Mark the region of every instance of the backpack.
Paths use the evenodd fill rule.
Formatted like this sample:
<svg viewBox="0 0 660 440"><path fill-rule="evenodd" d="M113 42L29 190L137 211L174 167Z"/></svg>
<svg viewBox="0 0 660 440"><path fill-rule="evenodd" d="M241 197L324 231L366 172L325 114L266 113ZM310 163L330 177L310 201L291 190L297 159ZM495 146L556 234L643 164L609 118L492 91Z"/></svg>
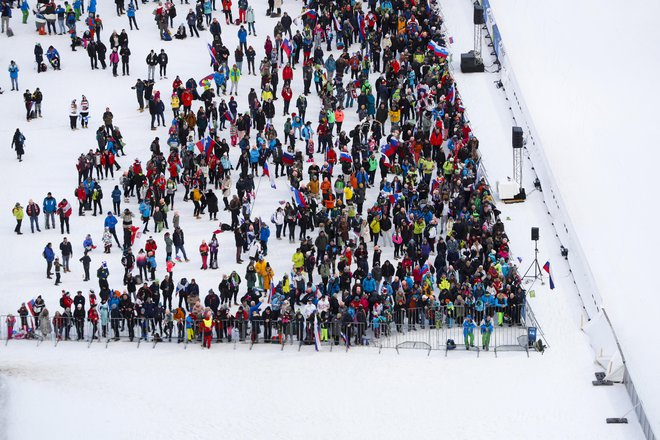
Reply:
<svg viewBox="0 0 660 440"><path fill-rule="evenodd" d="M456 344L453 339L448 339L446 345L447 346L447 350L452 350L456 348Z"/></svg>
<svg viewBox="0 0 660 440"><path fill-rule="evenodd" d="M272 224L276 224L275 218L275 214L274 212L271 216L270 220Z"/></svg>
<svg viewBox="0 0 660 440"><path fill-rule="evenodd" d="M8 27L6 32L7 36L7 37L11 37L14 36L14 33L12 29Z"/></svg>

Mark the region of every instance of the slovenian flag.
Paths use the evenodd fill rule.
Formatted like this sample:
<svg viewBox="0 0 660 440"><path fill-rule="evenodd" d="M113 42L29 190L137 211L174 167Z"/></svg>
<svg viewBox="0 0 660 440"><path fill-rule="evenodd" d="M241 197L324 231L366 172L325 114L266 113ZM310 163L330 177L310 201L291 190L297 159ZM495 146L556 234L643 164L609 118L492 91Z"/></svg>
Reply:
<svg viewBox="0 0 660 440"><path fill-rule="evenodd" d="M340 22L336 16L334 14L333 17L333 21L336 31L341 32L342 30L342 26Z"/></svg>
<svg viewBox="0 0 660 440"><path fill-rule="evenodd" d="M216 56L215 49L210 45L212 44L207 44L208 49L211 59L212 65L216 65L218 64Z"/></svg>
<svg viewBox="0 0 660 440"><path fill-rule="evenodd" d="M36 316L34 311L35 299L31 299L27 304L29 310L33 316Z"/></svg>
<svg viewBox="0 0 660 440"><path fill-rule="evenodd" d="M447 100L453 105L455 102L456 93L455 92L455 83L452 83L452 84L447 94Z"/></svg>
<svg viewBox="0 0 660 440"><path fill-rule="evenodd" d="M213 150L215 143L210 137L205 137L205 138L197 142L196 145L200 151L200 153L205 153L207 159L209 158L210 154Z"/></svg>
<svg viewBox="0 0 660 440"><path fill-rule="evenodd" d="M225 119L231 123L234 123L235 121L235 116L230 110L226 111L224 115L223 115Z"/></svg>
<svg viewBox="0 0 660 440"><path fill-rule="evenodd" d="M391 142L387 144L386 144L381 147L381 153L386 156L388 157L396 153L397 151L397 146L392 144ZM396 138L392 138L393 141ZM398 140L396 143L397 143L398 146Z"/></svg>
<svg viewBox="0 0 660 440"><path fill-rule="evenodd" d="M422 278L429 274L430 270L428 264L424 264L422 268L421 269L420 274Z"/></svg>
<svg viewBox="0 0 660 440"><path fill-rule="evenodd" d="M288 165L293 165L295 159L293 154L289 153L288 151L284 151L282 156L282 160L283 164Z"/></svg>
<svg viewBox="0 0 660 440"><path fill-rule="evenodd" d="M427 49L433 51L435 55L440 57L442 58L446 58L449 56L449 52L443 47L438 44L434 41L430 40L427 46Z"/></svg>
<svg viewBox="0 0 660 440"><path fill-rule="evenodd" d="M352 156L347 152L341 152L340 155L340 161L344 162L348 162L348 163L352 162Z"/></svg>
<svg viewBox="0 0 660 440"><path fill-rule="evenodd" d="M274 176L270 174L268 163L266 162L264 162L263 169L263 174L269 177L271 187L274 189L276 189L276 184L274 178Z"/></svg>
<svg viewBox="0 0 660 440"><path fill-rule="evenodd" d="M359 29L361 40L363 40L366 38L365 29L365 25L364 18L362 14L361 14L359 15L358 16L358 21Z"/></svg>
<svg viewBox="0 0 660 440"><path fill-rule="evenodd" d="M391 195L390 194L389 199L391 204L396 204L401 197L401 193L395 193Z"/></svg>
<svg viewBox="0 0 660 440"><path fill-rule="evenodd" d="M317 18L317 13L315 10L311 9L307 11L302 15L309 19L315 21Z"/></svg>
<svg viewBox="0 0 660 440"><path fill-rule="evenodd" d="M306 201L304 197L301 192L292 186L291 185L290 189L292 193L292 197L297 206L306 210L308 206Z"/></svg>
<svg viewBox="0 0 660 440"><path fill-rule="evenodd" d="M549 281L550 289L554 289L555 287L551 268L550 263L548 260L544 265L543 268L548 274L549 278Z"/></svg>
<svg viewBox="0 0 660 440"><path fill-rule="evenodd" d="M293 47L291 43L288 39L284 39L283 43L282 41L281 49L286 53L289 58L291 58L292 50L293 52Z"/></svg>

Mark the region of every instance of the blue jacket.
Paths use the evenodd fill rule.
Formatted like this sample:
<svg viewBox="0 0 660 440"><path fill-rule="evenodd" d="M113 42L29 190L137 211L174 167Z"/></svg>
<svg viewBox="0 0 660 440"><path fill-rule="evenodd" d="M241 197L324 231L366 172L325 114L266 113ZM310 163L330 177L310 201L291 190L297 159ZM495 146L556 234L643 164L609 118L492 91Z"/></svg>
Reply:
<svg viewBox="0 0 660 440"><path fill-rule="evenodd" d="M24 0L21 4L21 8L22 12L29 12L30 7L29 6L26 0Z"/></svg>
<svg viewBox="0 0 660 440"><path fill-rule="evenodd" d="M111 196L113 202L120 202L121 200L122 193L120 189L118 188L117 188L112 191Z"/></svg>
<svg viewBox="0 0 660 440"><path fill-rule="evenodd" d="M261 241L263 241L267 243L270 236L270 228L264 225L261 229L260 236Z"/></svg>
<svg viewBox="0 0 660 440"><path fill-rule="evenodd" d="M118 221L114 215L108 215L105 219L104 223L104 227L108 227L110 230L114 229Z"/></svg>
<svg viewBox="0 0 660 440"><path fill-rule="evenodd" d="M467 320L466 318L463 323L463 329L464 337L473 333L476 326L472 320Z"/></svg>
<svg viewBox="0 0 660 440"><path fill-rule="evenodd" d="M492 334L493 328L492 320L488 321L486 321L485 319L482 321L481 328L482 333L488 332Z"/></svg>
<svg viewBox="0 0 660 440"><path fill-rule="evenodd" d="M57 203L55 198L53 197L46 197L43 202L43 209L44 213L52 213L56 212L57 208Z"/></svg>
<svg viewBox="0 0 660 440"><path fill-rule="evenodd" d="M151 208L150 205L143 202L140 205L139 209L142 216L143 217L148 218L146 217L150 217L151 212Z"/></svg>
<svg viewBox="0 0 660 440"><path fill-rule="evenodd" d="M90 238L86 238L83 242L83 246L84 248L88 248L93 246L93 240Z"/></svg>
<svg viewBox="0 0 660 440"><path fill-rule="evenodd" d="M362 282L362 286L365 292L367 293L371 293L375 291L376 289L376 282L374 278L372 277L365 277Z"/></svg>
<svg viewBox="0 0 660 440"><path fill-rule="evenodd" d="M10 78L14 79L18 78L18 75L19 69L17 65L12 65L14 66L10 66L8 70L10 74Z"/></svg>
<svg viewBox="0 0 660 440"><path fill-rule="evenodd" d="M329 57L326 61L325 63L325 67L328 72L332 72L336 71L336 62L334 59Z"/></svg>
<svg viewBox="0 0 660 440"><path fill-rule="evenodd" d="M127 11L127 15L130 19L130 17L135 17L135 8L132 3L130 4L129 5Z"/></svg>
<svg viewBox="0 0 660 440"><path fill-rule="evenodd" d="M239 29L238 34L239 42L243 43L247 42L247 31L243 28L244 29Z"/></svg>
<svg viewBox="0 0 660 440"><path fill-rule="evenodd" d="M44 248L43 255L46 260L46 261L51 262L54 260L55 256L54 251L49 247L47 246Z"/></svg>
<svg viewBox="0 0 660 440"><path fill-rule="evenodd" d="M253 163L258 163L258 162L260 155L259 150L257 149L251 149L249 153L250 155L250 162Z"/></svg>

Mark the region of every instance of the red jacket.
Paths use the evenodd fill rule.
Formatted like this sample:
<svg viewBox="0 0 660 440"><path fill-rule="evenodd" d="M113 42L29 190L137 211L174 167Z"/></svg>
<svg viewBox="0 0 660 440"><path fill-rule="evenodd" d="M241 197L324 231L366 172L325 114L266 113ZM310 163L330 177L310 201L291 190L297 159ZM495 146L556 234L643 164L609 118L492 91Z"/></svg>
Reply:
<svg viewBox="0 0 660 440"><path fill-rule="evenodd" d="M281 94L284 100L286 101L290 101L292 98L292 92L290 88L283 88Z"/></svg>
<svg viewBox="0 0 660 440"><path fill-rule="evenodd" d="M85 189L81 186L76 189L76 197L77 197L79 201L83 201L83 203L86 199L86 194Z"/></svg>
<svg viewBox="0 0 660 440"><path fill-rule="evenodd" d="M147 252L147 253L152 251L155 252L157 248L157 244L156 243L153 239L149 239L145 244L145 249Z"/></svg>
<svg viewBox="0 0 660 440"><path fill-rule="evenodd" d="M285 66L282 72L282 76L283 80L292 80L293 78L293 70L291 66Z"/></svg>
<svg viewBox="0 0 660 440"><path fill-rule="evenodd" d="M182 93L181 100L182 102L185 107L190 107L192 103L193 99L193 96L191 91L187 89Z"/></svg>
<svg viewBox="0 0 660 440"><path fill-rule="evenodd" d="M443 140L441 129L436 132L435 129L431 134L430 138L430 142L431 146L436 147L442 146Z"/></svg>

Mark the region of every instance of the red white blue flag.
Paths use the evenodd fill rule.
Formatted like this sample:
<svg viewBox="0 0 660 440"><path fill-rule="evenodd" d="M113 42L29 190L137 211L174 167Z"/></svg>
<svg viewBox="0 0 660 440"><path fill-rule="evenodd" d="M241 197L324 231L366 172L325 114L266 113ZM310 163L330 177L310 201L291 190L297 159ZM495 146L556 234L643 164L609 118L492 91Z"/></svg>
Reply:
<svg viewBox="0 0 660 440"><path fill-rule="evenodd" d="M555 287L554 281L553 278L551 266L549 261L548 261L544 264L543 269L548 273L549 279L549 283L550 289L554 289Z"/></svg>

